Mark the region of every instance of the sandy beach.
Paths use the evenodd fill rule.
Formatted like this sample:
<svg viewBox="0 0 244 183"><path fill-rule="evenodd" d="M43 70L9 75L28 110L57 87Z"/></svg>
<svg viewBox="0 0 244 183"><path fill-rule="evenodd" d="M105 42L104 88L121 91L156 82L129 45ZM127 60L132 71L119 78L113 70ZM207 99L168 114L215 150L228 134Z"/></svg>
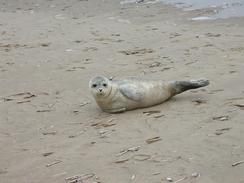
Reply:
<svg viewBox="0 0 244 183"><path fill-rule="evenodd" d="M192 21L192 17L205 16L212 12L208 9L185 11L172 6L159 3L134 3L122 4L115 0L51 0L43 1L39 0L27 1L1 0L0 5L0 164L0 183L58 183L62 182L97 183L165 183L169 182L188 183L244 183L244 76L244 17L199 21ZM148 79L181 80L208 78L211 84L204 88L183 93L160 105L119 114L108 114L101 111L96 104L89 91L88 84L90 78L97 75L104 75L110 77L136 76Z"/></svg>

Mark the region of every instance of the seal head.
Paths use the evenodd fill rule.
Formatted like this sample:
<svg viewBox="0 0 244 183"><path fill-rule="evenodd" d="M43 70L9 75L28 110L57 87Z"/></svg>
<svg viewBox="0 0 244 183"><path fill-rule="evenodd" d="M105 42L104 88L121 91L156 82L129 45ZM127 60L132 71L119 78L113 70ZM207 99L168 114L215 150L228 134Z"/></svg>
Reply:
<svg viewBox="0 0 244 183"><path fill-rule="evenodd" d="M89 85L90 90L92 94L96 100L103 99L109 96L111 92L112 88L112 87L110 83L109 79L105 78L107 77L100 76L98 76L90 80Z"/></svg>

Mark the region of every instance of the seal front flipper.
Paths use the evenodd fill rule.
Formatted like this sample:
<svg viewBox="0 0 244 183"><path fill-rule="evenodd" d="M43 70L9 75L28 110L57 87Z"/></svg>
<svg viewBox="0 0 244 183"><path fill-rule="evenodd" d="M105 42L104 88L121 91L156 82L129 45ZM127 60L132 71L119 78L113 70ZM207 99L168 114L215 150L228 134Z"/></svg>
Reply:
<svg viewBox="0 0 244 183"><path fill-rule="evenodd" d="M126 84L119 86L120 93L121 92L123 95L124 96L129 99L136 101L140 101L143 98L144 94L136 87L132 85L128 84Z"/></svg>
<svg viewBox="0 0 244 183"><path fill-rule="evenodd" d="M126 108L118 108L120 109L115 109L103 110L104 112L113 113L122 113L126 111Z"/></svg>

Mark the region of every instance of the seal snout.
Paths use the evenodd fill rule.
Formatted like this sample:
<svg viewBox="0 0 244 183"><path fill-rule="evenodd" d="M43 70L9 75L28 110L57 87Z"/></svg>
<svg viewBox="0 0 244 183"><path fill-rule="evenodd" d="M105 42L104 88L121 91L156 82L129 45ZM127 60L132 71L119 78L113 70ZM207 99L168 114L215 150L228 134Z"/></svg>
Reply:
<svg viewBox="0 0 244 183"><path fill-rule="evenodd" d="M101 96L105 94L105 93L103 89L104 88L98 88L96 93L97 93L98 96Z"/></svg>

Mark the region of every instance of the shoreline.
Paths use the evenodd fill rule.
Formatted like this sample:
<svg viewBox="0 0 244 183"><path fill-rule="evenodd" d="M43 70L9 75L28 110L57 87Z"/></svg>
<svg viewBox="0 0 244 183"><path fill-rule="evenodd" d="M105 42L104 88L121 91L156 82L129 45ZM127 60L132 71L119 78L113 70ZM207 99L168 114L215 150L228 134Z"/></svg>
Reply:
<svg viewBox="0 0 244 183"><path fill-rule="evenodd" d="M174 7L182 9L184 11L198 11L205 12L205 17L208 17L208 19L226 19L236 17L243 17L244 15L244 8L243 4L244 2L236 1L235 0L231 2L220 2L217 0L209 2L207 1L197 1L199 2L188 0L190 1L184 1L178 0L174 1L160 0L151 1L151 0L147 1L143 0L124 0L120 1L121 6L122 5L129 4L142 4L146 5L155 4L161 4L174 6ZM206 19L198 19L201 20L208 20Z"/></svg>

